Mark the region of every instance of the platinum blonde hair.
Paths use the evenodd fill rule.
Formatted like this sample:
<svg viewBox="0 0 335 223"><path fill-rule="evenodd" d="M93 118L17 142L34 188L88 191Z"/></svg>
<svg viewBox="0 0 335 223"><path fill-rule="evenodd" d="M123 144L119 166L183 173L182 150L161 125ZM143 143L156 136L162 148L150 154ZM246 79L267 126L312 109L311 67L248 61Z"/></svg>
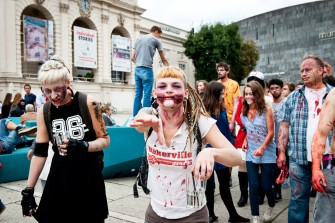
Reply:
<svg viewBox="0 0 335 223"><path fill-rule="evenodd" d="M39 71L38 74L38 79L41 84L50 84L61 80L66 81L70 81L72 77L70 73L70 70L66 67L64 62L63 61L59 56L55 55L54 55L41 66Z"/></svg>

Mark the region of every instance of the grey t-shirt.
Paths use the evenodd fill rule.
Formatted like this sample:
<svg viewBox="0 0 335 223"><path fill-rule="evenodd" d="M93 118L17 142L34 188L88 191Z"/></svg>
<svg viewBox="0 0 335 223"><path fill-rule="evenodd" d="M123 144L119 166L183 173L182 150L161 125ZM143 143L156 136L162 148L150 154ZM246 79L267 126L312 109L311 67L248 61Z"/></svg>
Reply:
<svg viewBox="0 0 335 223"><path fill-rule="evenodd" d="M285 101L285 99L283 100L282 101L278 103L274 103L273 101L272 105L275 125L275 137L274 137L277 148L278 146L278 138L280 125L282 120L281 119L280 120L278 115Z"/></svg>
<svg viewBox="0 0 335 223"><path fill-rule="evenodd" d="M135 44L133 49L135 50L135 65L137 66L141 66L145 67L152 68L154 54L155 54L156 49L159 51L163 51L162 45L159 39L152 35L153 34L148 34L142 36L138 38Z"/></svg>

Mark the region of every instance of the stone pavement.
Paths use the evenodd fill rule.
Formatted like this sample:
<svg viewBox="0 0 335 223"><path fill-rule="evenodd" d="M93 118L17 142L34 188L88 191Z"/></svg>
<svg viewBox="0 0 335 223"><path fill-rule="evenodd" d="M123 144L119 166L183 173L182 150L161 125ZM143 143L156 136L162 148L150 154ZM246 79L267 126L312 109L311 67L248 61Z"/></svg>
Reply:
<svg viewBox="0 0 335 223"><path fill-rule="evenodd" d="M135 177L127 177L125 178L109 179L105 181L109 210L109 216L105 223L117 223L126 222L143 223L144 214L150 200L149 196L144 194L141 189L139 190L140 196L139 198L133 198L132 189ZM37 222L32 218L23 218L22 215L20 203L21 198L20 191L26 186L26 180L0 184L0 197L6 206L6 209L0 217L0 223L10 223ZM274 223L283 223L287 222L287 216L289 196L289 189L284 189L282 192L283 200L277 203L274 209L275 216ZM235 167L232 174L233 180L233 186L231 189L232 196L238 213L242 216L251 218L249 202L245 207L241 208L236 205L240 195L239 190L237 174L237 168ZM216 190L215 203L215 213L219 218L217 222L220 223L228 222L228 213L222 201L218 192ZM41 194L41 188L39 183L37 184L35 193L38 204ZM312 222L313 206L314 200L312 197L310 204L310 222ZM267 206L266 204L267 200L265 198L265 203L260 206L260 213L263 214Z"/></svg>
<svg viewBox="0 0 335 223"><path fill-rule="evenodd" d="M125 178L110 179L105 180L107 200L108 200L109 216L105 223L117 223L126 222L143 223L144 221L144 215L150 200L149 196L144 194L142 190L139 188L140 198L134 198L132 187L136 177L127 177ZM21 198L20 191L26 186L26 180L0 184L0 198L6 206L6 210L0 216L0 223L25 223L36 222L34 219L29 217L23 218L20 204ZM287 222L288 205L290 193L290 189L283 189L282 192L283 200L277 203L274 209L275 219L271 222L278 223L283 223ZM233 184L231 191L237 211L241 216L251 218L249 202L245 207L241 208L236 205L240 195L237 174L237 167L234 167L232 173L232 180ZM223 203L217 190L216 189L215 204L215 213L219 218L217 222L222 223L228 222L228 213ZM126 119L130 115L121 114L117 114L112 116L120 126ZM35 189L35 194L37 202L38 203L41 196L41 189L39 181ZM313 222L313 210L314 198L312 198L310 202L310 222ZM265 198L264 204L260 206L260 215L263 214L267 206L267 199Z"/></svg>

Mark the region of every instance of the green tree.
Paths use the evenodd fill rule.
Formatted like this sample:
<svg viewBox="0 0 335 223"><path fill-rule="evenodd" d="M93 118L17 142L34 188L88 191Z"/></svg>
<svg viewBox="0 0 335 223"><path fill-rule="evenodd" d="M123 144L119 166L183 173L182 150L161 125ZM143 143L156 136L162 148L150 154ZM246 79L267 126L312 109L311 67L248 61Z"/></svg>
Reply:
<svg viewBox="0 0 335 223"><path fill-rule="evenodd" d="M204 79L208 81L217 80L217 73L215 67L216 63L223 61L231 65L230 79L231 78L239 82L255 67L258 59L258 52L255 44L249 41L243 43L243 38L239 35L238 30L239 28L237 23L233 23L229 25L224 25L220 23L213 25L205 25L196 33L193 28L189 34L188 38L184 43L185 55L192 59L195 67L195 80ZM251 55L247 54L252 51ZM255 63L248 63L253 62Z"/></svg>
<svg viewBox="0 0 335 223"><path fill-rule="evenodd" d="M236 80L237 81L240 83L240 81L244 79L255 67L259 58L259 53L256 45L254 41L250 40L246 40L248 41L243 42L242 47L241 56L240 60L241 62L239 66L237 68L237 73L240 74Z"/></svg>

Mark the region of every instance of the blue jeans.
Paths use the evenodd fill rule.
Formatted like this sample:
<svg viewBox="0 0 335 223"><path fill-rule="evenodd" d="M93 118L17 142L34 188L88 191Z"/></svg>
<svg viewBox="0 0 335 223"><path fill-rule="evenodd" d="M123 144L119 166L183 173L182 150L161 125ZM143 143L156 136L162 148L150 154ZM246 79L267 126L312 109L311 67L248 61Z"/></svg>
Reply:
<svg viewBox="0 0 335 223"><path fill-rule="evenodd" d="M291 189L291 194L289 206L288 217L288 223L309 223L309 203L310 199L311 181L312 172L311 171L311 164L307 165L303 165L297 164L294 160L290 159L289 170L289 174Z"/></svg>
<svg viewBox="0 0 335 223"><path fill-rule="evenodd" d="M249 181L249 188L251 212L252 216L259 216L259 191L260 185L266 196L268 201L268 205L271 207L275 207L275 194L273 189L272 188L272 181L276 164L274 163L265 163L257 164L250 162L252 161L247 161L246 163L248 179ZM261 182L260 182L258 177L259 167L261 168Z"/></svg>
<svg viewBox="0 0 335 223"><path fill-rule="evenodd" d="M2 153L12 153L12 152L15 148L17 144L23 142L23 139L18 135L17 131L11 131L7 129L7 124L10 120L7 118L3 118L5 119L0 119L0 140L1 146L3 150Z"/></svg>
<svg viewBox="0 0 335 223"><path fill-rule="evenodd" d="M152 68L142 67L136 67L135 70L135 96L133 110L133 116L135 117L140 109L144 107L150 107L151 103L152 90L153 86L154 79L153 74L153 70ZM143 106L142 105L142 95L143 97ZM144 97L143 95L144 92Z"/></svg>
<svg viewBox="0 0 335 223"><path fill-rule="evenodd" d="M323 172L327 182L327 187L325 187L327 193L323 193L317 192L317 194L314 206L314 222L321 223L327 223L333 220L329 220L331 219L335 220L335 173L332 173L332 170L328 169L322 169Z"/></svg>

